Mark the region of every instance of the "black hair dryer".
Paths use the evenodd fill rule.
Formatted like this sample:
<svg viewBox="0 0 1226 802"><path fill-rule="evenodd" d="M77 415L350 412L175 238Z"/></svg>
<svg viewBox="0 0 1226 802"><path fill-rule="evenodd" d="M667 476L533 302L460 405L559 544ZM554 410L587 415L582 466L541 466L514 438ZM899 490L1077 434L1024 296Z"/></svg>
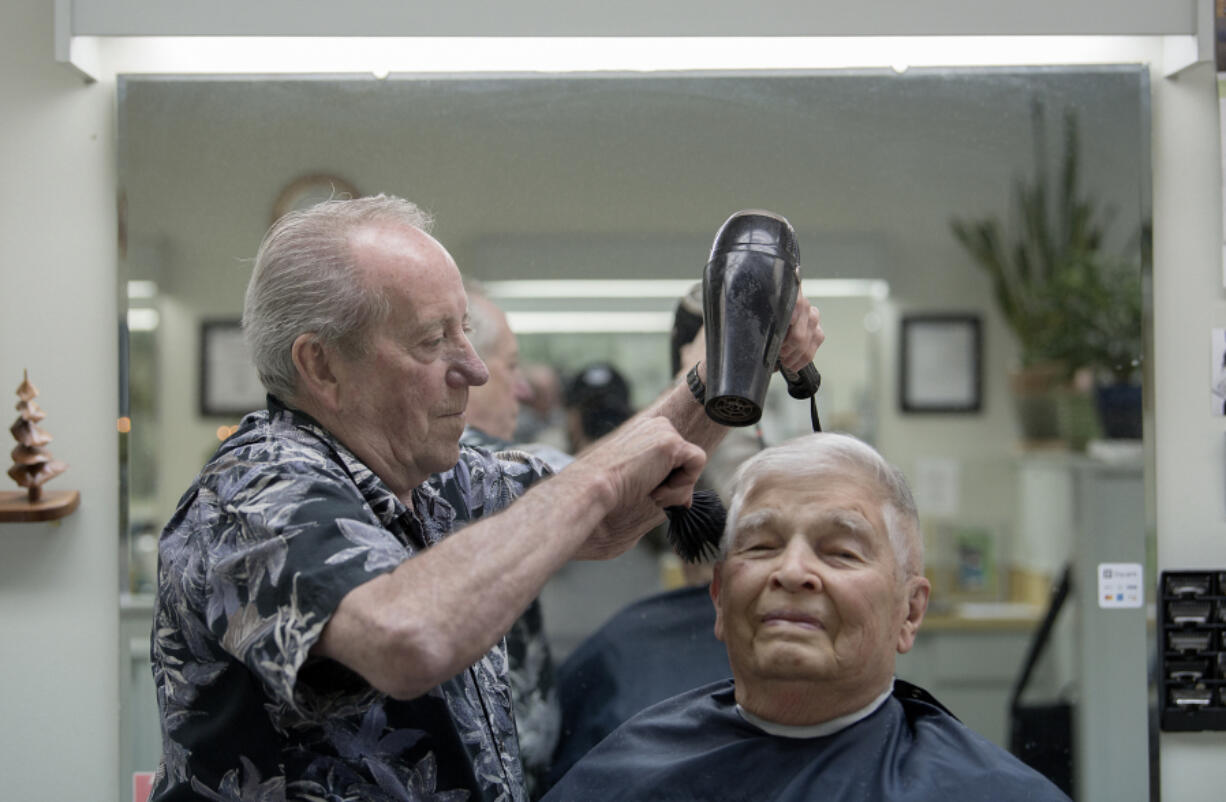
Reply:
<svg viewBox="0 0 1226 802"><path fill-rule="evenodd" d="M796 375L778 365L778 354L792 314L800 282L798 245L793 227L783 216L764 210L742 210L731 215L718 230L703 274L703 300L706 349L706 384L705 411L710 419L727 426L749 426L758 422L771 375L776 369L783 371L791 397L810 399L814 431L820 431L815 398L821 377L811 363Z"/></svg>

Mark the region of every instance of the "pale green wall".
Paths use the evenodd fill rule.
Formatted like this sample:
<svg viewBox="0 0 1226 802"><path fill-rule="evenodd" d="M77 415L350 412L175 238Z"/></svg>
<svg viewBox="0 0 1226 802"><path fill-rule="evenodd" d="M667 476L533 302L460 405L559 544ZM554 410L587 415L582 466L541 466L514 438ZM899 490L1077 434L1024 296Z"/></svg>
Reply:
<svg viewBox="0 0 1226 802"><path fill-rule="evenodd" d="M1157 81L1154 94L1154 302L1155 356L1153 390L1155 406L1157 548L1159 570L1180 570L1226 566L1226 420L1209 416L1207 405L1210 370L1210 329L1226 326L1226 292L1223 288L1222 245L1222 180L1216 83L1212 65L1202 65L1184 73L1176 80ZM1220 799L1226 783L1226 733L1163 733L1160 746L1163 799L1175 801Z"/></svg>
<svg viewBox="0 0 1226 802"><path fill-rule="evenodd" d="M93 800L109 798L117 779L118 665L116 346L113 85L88 85L51 58L52 4L36 0L10 0L0 13L0 175L0 405L7 430L23 368L28 368L47 418L40 425L55 438L49 449L71 467L46 488L80 490L80 509L58 523L0 524L0 798L8 800Z"/></svg>

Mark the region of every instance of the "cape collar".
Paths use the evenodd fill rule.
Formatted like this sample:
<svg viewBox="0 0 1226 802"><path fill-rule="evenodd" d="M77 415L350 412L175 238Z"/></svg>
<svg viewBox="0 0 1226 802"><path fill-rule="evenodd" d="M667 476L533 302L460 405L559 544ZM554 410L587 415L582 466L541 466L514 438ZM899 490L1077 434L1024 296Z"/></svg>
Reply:
<svg viewBox="0 0 1226 802"><path fill-rule="evenodd" d="M893 694L893 681L887 689L863 708L831 720L812 725L784 725L764 719L745 710L737 703L735 710L745 721L769 734L783 737L799 739L828 736L847 728L875 712Z"/></svg>

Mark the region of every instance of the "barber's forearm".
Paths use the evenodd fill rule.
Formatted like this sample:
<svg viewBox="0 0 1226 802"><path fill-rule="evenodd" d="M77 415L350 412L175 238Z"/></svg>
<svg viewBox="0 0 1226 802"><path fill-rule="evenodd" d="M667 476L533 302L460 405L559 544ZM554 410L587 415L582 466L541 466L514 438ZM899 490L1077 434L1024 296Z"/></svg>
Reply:
<svg viewBox="0 0 1226 802"><path fill-rule="evenodd" d="M539 483L502 513L474 523L400 565L395 571L356 589L346 597L325 632L323 654L334 657L360 673L377 688L399 698L415 698L471 665L493 646L537 595L550 576L567 561L607 512L607 504L595 478L580 471L568 476L560 475Z"/></svg>
<svg viewBox="0 0 1226 802"><path fill-rule="evenodd" d="M679 433L689 441L701 447L709 454L720 442L728 432L728 428L711 420L706 414L703 406L697 402L687 384L682 380L669 391L665 393L643 412L644 415L660 415L670 420ZM705 361L698 363L699 377L706 383L706 368Z"/></svg>

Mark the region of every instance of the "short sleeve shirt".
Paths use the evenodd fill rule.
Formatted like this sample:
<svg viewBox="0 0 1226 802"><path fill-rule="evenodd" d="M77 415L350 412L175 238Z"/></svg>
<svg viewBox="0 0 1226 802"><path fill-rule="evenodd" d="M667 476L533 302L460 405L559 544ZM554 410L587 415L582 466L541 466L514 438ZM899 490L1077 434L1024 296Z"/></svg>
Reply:
<svg viewBox="0 0 1226 802"><path fill-rule="evenodd" d="M457 466L416 489L406 507L373 472L312 419L269 398L269 409L246 416L193 482L161 536L151 655L162 725L163 754L151 799L270 800L521 800L525 795L508 685L506 648L501 642L469 668L416 699L402 701L385 696L338 662L308 655L341 599L352 589L392 569L467 523L502 509L550 469L533 458L497 459L485 450L463 446Z"/></svg>
<svg viewBox="0 0 1226 802"><path fill-rule="evenodd" d="M539 598L533 600L525 611L512 625L505 637L508 659L509 681L522 764L525 772L525 782L530 795L537 798L543 791L561 730L562 712L554 679L554 665L545 629L542 607ZM500 458L512 458L508 451L523 450L518 446L469 425L461 436L461 443L488 450Z"/></svg>

